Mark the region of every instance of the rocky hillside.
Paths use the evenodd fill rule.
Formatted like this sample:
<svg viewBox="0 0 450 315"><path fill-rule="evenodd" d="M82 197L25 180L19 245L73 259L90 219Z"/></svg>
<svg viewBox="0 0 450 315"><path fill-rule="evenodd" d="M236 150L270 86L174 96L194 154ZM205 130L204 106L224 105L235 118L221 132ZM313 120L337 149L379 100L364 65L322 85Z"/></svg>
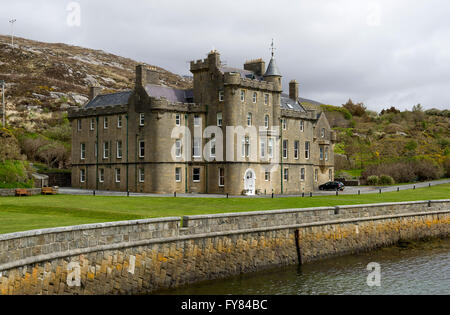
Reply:
<svg viewBox="0 0 450 315"><path fill-rule="evenodd" d="M61 44L44 43L20 38L16 38L14 50L10 44L10 38L6 36L0 36L0 80L6 80L7 109L8 123L12 128L23 128L30 132L40 132L46 129L51 121L58 118L72 106L82 106L88 99L88 86L95 85L103 87L105 92L109 92L132 88L134 83L136 61L107 53L106 52ZM188 88L192 85L189 80L157 67L162 72L162 83L173 87Z"/></svg>

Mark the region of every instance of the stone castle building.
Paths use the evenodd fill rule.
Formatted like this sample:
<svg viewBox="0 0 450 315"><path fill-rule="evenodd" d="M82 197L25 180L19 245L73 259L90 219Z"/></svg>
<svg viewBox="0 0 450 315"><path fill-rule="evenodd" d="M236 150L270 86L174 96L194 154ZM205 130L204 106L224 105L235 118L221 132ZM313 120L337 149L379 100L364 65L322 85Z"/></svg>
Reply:
<svg viewBox="0 0 450 315"><path fill-rule="evenodd" d="M299 95L299 84L295 81L290 82L288 95L283 93L281 75L273 56L267 68L262 58L246 62L243 69L224 66L217 51L211 51L206 59L191 62L190 70L193 74L193 90L181 90L161 85L158 71L141 66L136 66L136 82L134 90L102 95L99 88L91 87L90 100L83 108L70 111L69 115L72 125L72 186L85 189L161 193L202 193L239 195L270 194L298 194L312 192L320 185L334 179L334 145L336 137L323 113L303 107Z"/></svg>

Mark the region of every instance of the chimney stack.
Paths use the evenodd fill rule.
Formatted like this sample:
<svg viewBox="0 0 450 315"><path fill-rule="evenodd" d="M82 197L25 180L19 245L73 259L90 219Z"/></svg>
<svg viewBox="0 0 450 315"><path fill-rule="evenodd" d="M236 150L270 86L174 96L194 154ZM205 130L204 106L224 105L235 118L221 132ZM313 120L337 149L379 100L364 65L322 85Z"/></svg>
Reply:
<svg viewBox="0 0 450 315"><path fill-rule="evenodd" d="M253 71L257 76L263 76L264 73L266 69L265 62L261 59L255 59L257 60L253 60L247 61L244 65L244 69L249 71Z"/></svg>
<svg viewBox="0 0 450 315"><path fill-rule="evenodd" d="M150 84L159 85L160 83L160 75L159 71L155 68L148 68L143 65L137 65L136 68L136 85L145 87L145 85Z"/></svg>
<svg viewBox="0 0 450 315"><path fill-rule="evenodd" d="M103 88L99 87L91 86L89 92L89 99L92 100L101 93L102 89Z"/></svg>
<svg viewBox="0 0 450 315"><path fill-rule="evenodd" d="M292 80L289 84L289 95L290 99L297 101L299 97L299 84L296 80Z"/></svg>

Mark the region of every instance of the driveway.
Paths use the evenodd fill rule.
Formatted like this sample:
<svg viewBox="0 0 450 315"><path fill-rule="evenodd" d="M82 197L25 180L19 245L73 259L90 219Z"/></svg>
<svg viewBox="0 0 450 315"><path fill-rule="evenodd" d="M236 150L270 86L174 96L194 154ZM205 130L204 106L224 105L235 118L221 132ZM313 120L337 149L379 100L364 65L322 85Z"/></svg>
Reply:
<svg viewBox="0 0 450 315"><path fill-rule="evenodd" d="M339 192L340 195L354 195L360 193L362 194L379 193L380 189L384 192L388 192L397 191L397 189L404 190L410 190L416 188L420 188L450 183L450 179L444 179L442 180L404 185L384 186L383 187L377 186L346 187L344 192ZM59 194L78 195L94 195L94 191L90 190L85 190L73 188L59 188ZM203 198L225 198L226 196L222 195L208 194L177 194L176 197ZM174 194L158 194L136 193L130 193L129 196L134 197L174 197ZM95 191L95 196L127 196L127 192L99 191ZM314 191L312 196L320 196L335 195L336 191ZM229 196L229 198L271 198L271 195L266 195L262 196L256 196L252 197L242 196ZM297 197L302 195L276 195L277 198L284 197ZM309 195L310 191L304 194Z"/></svg>

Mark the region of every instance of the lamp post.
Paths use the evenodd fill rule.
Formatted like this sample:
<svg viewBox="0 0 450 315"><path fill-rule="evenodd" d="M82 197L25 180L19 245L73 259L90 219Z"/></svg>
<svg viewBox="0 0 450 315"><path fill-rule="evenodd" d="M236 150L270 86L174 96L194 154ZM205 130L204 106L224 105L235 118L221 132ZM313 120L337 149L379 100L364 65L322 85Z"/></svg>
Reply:
<svg viewBox="0 0 450 315"><path fill-rule="evenodd" d="M2 119L2 127L5 128L6 120L6 115L5 98L5 82L4 80L0 80L0 84L2 87L2 114L3 112Z"/></svg>
<svg viewBox="0 0 450 315"><path fill-rule="evenodd" d="M9 21L11 24L11 45L13 49L14 47L14 23L18 20L14 19L12 19Z"/></svg>

